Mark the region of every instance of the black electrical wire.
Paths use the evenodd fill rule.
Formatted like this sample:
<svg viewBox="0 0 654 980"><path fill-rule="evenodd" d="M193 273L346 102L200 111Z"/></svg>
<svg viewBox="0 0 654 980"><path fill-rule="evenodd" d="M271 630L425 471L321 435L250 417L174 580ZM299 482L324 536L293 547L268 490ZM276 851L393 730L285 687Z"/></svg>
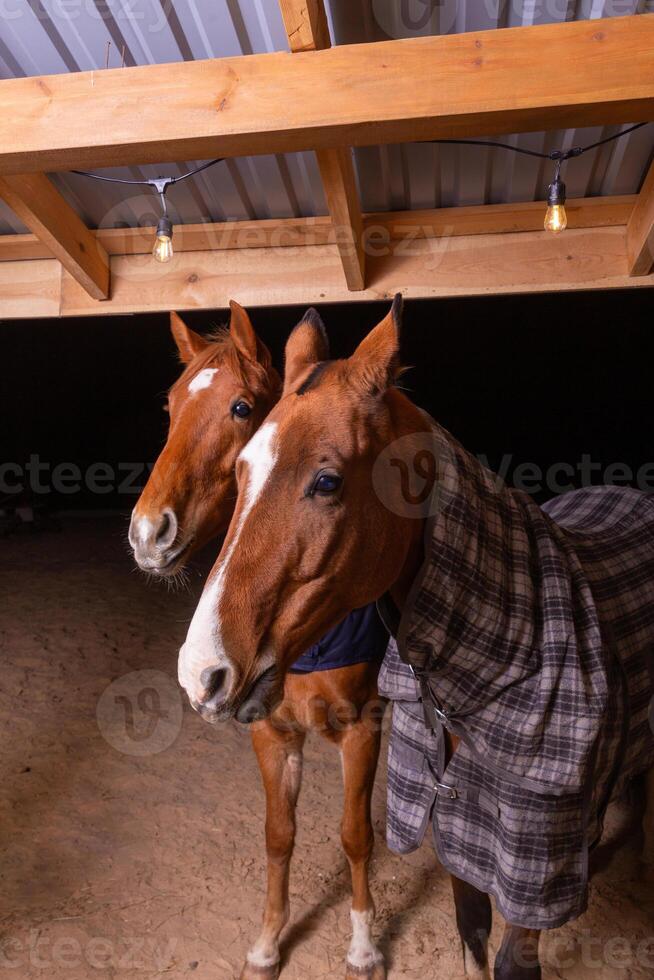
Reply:
<svg viewBox="0 0 654 980"><path fill-rule="evenodd" d="M617 133L582 147L578 146L565 151L559 149L546 153L528 149L500 141L459 139L438 139L419 141L430 144L480 146L507 150L519 154L560 162L580 155L588 151L616 140L650 123L641 122ZM179 176L136 180L107 176L81 170L71 170L74 174L105 181L130 185L151 186L158 187L163 184L167 187L182 181L224 161L225 158L215 158Z"/></svg>
<svg viewBox="0 0 654 980"><path fill-rule="evenodd" d="M577 146L566 151L560 150L554 150L548 153L540 152L498 141L484 140L450 139L437 139L420 141L425 143L481 146L504 149L520 154L556 161L561 161L576 157L590 150L618 139L648 124L648 122L641 122L610 136L583 147Z"/></svg>
<svg viewBox="0 0 654 980"><path fill-rule="evenodd" d="M557 149L548 153L540 152L500 141L459 139L436 139L419 141L423 143L444 145L448 144L455 145L480 146L507 150L511 152L556 162L555 185L561 183L563 202L565 198L565 187L560 181L561 164L567 160L581 155L591 150L616 140L648 124L646 121L632 125L626 129L585 146L578 146L565 150ZM73 170L72 173L98 180L128 185L147 186L154 187L161 200L163 215L167 217L166 191L169 187L224 161L224 158L215 158L177 177L164 177L138 180L113 177L80 170Z"/></svg>
<svg viewBox="0 0 654 980"><path fill-rule="evenodd" d="M178 183L219 163L224 161L224 158L216 158L205 163L191 170L184 174L174 177L143 179L129 179L113 177L80 170L71 170L73 174L89 177L94 179L117 183L132 185L151 186L156 186L164 181L166 186Z"/></svg>

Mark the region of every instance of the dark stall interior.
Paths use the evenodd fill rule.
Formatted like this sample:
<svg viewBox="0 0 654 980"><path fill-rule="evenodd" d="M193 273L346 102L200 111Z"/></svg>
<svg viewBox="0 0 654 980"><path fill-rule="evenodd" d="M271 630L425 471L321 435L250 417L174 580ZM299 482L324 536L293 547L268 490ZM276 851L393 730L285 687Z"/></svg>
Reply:
<svg viewBox="0 0 654 980"><path fill-rule="evenodd" d="M411 368L401 381L413 398L498 473L543 501L563 490L591 483L625 483L653 490L651 351L652 291L643 289L626 292L556 294L406 302L404 315L403 362ZM2 431L0 493L5 509L20 501L42 513L78 510L130 510L166 435L164 395L180 370L166 314L53 321L17 321L0 324L5 375L0 396ZM321 307L334 356L347 356L388 307L385 302ZM290 307L254 310L252 320L281 369L285 337L303 311ZM186 323L201 333L226 320L225 311L186 313Z"/></svg>

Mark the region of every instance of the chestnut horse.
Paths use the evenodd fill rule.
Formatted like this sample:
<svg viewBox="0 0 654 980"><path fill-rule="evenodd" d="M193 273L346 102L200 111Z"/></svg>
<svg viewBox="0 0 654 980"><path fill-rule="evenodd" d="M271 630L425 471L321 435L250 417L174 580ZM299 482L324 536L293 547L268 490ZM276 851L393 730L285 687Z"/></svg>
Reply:
<svg viewBox="0 0 654 980"><path fill-rule="evenodd" d="M400 614L406 606L425 557L425 518L388 505L375 486L375 464L388 446L405 437L432 432L432 421L394 386L398 363L399 305L397 299L390 314L367 336L349 360L325 362L324 340L310 318L300 323L288 339L283 397L239 456L236 467L239 492L234 515L219 557L207 582L179 656L179 678L196 710L209 720L232 718L244 700L258 701L262 710L275 711L290 664L308 644L339 620L351 608L388 595ZM488 895L452 875L458 927L461 936L467 977L488 977L487 941L492 918ZM502 980L537 980L541 975L538 954L539 930L508 924L495 964L495 977ZM453 760L460 747L458 737L446 731L447 759ZM648 860L654 857L650 835L648 839ZM474 561L475 540L469 544Z"/></svg>
<svg viewBox="0 0 654 980"><path fill-rule="evenodd" d="M232 301L229 329L205 339L188 328L177 314L171 314L171 329L185 369L168 394L170 424L167 442L132 514L129 538L138 565L153 576L164 578L177 574L194 550L227 530L236 500L236 459L281 394L281 382L265 346L256 335L245 310ZM353 939L348 955L348 976L384 978L383 960L370 935L372 901L367 873L374 843L370 804L380 746L379 717L384 705L377 695L378 661L287 676L281 704L269 719L252 724L251 735L265 790L268 885L262 932L249 952L241 977L245 980L277 977L280 959L279 936L289 917L289 870L295 835L295 809L301 782L303 746L307 732L317 732L340 751L345 789L341 839L351 869L353 893L352 910Z"/></svg>

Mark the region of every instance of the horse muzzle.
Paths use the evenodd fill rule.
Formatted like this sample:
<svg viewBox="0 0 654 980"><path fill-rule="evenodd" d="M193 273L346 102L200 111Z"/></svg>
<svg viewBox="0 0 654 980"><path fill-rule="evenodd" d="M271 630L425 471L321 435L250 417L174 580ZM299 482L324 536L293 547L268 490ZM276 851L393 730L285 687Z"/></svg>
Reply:
<svg viewBox="0 0 654 980"><path fill-rule="evenodd" d="M174 575L181 567L193 543L193 539L180 540L179 525L174 511L167 506L154 519L137 514L136 509L132 514L128 536L135 560L140 569L154 576L163 578Z"/></svg>
<svg viewBox="0 0 654 980"><path fill-rule="evenodd" d="M200 679L204 689L202 694L197 698L189 697L191 705L205 721L214 724L233 719L243 724L250 724L268 718L281 699L281 689L279 673L275 664L264 670L250 686L243 697L231 699L225 693L228 686L228 671L222 668L206 668L202 673Z"/></svg>

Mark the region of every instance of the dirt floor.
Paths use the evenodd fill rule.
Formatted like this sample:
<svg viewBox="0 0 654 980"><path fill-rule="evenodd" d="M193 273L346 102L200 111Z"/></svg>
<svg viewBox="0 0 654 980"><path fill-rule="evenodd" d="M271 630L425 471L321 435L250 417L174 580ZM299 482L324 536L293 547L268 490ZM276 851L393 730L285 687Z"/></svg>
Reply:
<svg viewBox="0 0 654 980"><path fill-rule="evenodd" d="M126 522L115 519L67 518L62 533L19 535L0 541L1 763L0 976L24 978L157 977L227 980L237 976L249 943L256 934L264 895L263 796L247 731L235 725L217 729L206 724L183 702L176 685L176 657L202 581L197 570L190 579L190 590L174 593L134 572L125 547ZM308 745L292 879L292 920L285 937L284 980L342 977L348 938L348 870L339 846L340 762L330 747L315 740ZM391 978L455 978L463 975L448 882L429 845L408 858L393 857L384 846L384 766L376 786L374 809L378 840L372 878L378 909L377 933L389 961ZM654 893L634 881L635 857L628 854L594 885L590 911L575 924L545 937L545 977L612 979L654 977ZM496 949L502 923L497 915L492 947Z"/></svg>

